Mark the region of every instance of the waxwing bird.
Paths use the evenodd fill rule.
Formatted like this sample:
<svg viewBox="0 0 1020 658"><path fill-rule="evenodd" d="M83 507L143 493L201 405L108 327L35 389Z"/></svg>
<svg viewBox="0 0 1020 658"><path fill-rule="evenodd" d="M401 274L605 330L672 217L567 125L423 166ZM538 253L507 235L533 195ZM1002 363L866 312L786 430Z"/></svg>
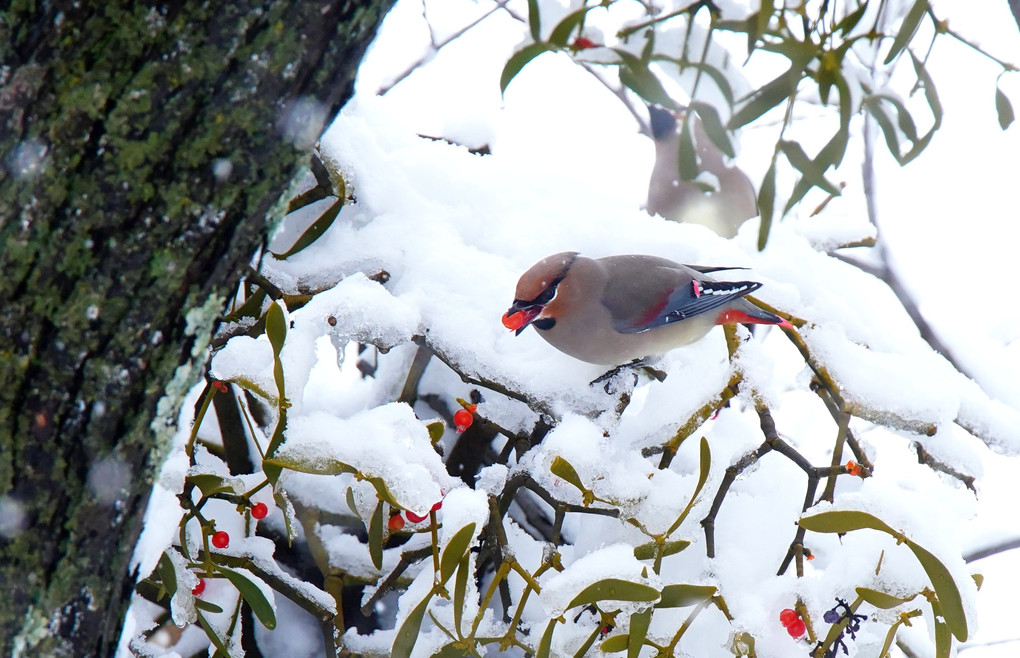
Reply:
<svg viewBox="0 0 1020 658"><path fill-rule="evenodd" d="M692 118L693 137L701 171L711 175L707 177L716 189L711 192L680 177L678 156L680 139L677 118L672 112L655 106L649 106L650 122L656 153L656 160L650 177L646 207L647 212L673 221L702 224L725 238L733 238L744 221L759 214L754 185L742 170L726 163L723 154L707 135L700 119L696 116Z"/></svg>
<svg viewBox="0 0 1020 658"><path fill-rule="evenodd" d="M659 257L644 255L625 255L591 259L574 252L564 252L544 258L522 275L517 285L514 302L502 319L503 325L519 334L531 324L547 342L566 354L593 364L619 365L638 358L661 355L673 348L693 343L707 334L713 326L726 323L771 324L792 328L788 321L753 305L743 297L763 284L751 281L718 281L704 272L730 268L693 268Z"/></svg>

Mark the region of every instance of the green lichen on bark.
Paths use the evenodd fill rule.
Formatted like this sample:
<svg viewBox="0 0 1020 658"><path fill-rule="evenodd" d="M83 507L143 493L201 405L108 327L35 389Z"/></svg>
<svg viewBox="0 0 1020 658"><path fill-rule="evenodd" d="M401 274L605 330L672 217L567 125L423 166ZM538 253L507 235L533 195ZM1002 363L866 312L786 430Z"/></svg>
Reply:
<svg viewBox="0 0 1020 658"><path fill-rule="evenodd" d="M390 2L266 2L145 4L130 2L17 2L0 12L0 165L8 169L0 177L0 386L0 502L21 506L27 522L21 531L0 537L0 654L20 646L27 655L109 655L132 581L126 571L146 499L158 400L176 400L199 370L191 355L209 336L186 333L188 311L229 296L304 154L282 139L277 127L282 110L307 94L333 113L350 94L357 62ZM112 458L129 473L115 501L103 500L87 485L90 465ZM213 175L216 161L230 163L228 178ZM163 389L176 380L172 395Z"/></svg>

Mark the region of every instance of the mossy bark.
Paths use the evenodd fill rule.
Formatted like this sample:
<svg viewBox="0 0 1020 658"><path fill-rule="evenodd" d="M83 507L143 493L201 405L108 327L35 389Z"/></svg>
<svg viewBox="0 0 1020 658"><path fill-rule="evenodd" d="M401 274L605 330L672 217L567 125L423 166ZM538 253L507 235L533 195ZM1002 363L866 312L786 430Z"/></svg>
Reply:
<svg viewBox="0 0 1020 658"><path fill-rule="evenodd" d="M285 116L301 125L301 108L320 108L330 117L350 95L357 66L391 0L261 1L156 3L16 0L0 14L0 588L0 655L111 656L134 579L128 568L151 483L153 460L171 433L183 392L199 377L214 320L281 207L282 194L307 160L307 147L286 139Z"/></svg>

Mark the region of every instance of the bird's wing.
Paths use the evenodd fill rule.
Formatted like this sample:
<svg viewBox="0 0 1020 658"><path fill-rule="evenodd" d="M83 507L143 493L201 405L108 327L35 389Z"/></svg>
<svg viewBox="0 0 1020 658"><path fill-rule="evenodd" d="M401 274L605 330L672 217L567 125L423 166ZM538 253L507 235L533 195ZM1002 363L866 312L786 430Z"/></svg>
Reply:
<svg viewBox="0 0 1020 658"><path fill-rule="evenodd" d="M621 260L629 257L618 257L604 260L610 275L601 301L611 313L615 330L621 333L637 333L709 312L743 296L760 287L760 283L747 281L737 282L722 282L697 278L693 270L664 259L633 261Z"/></svg>

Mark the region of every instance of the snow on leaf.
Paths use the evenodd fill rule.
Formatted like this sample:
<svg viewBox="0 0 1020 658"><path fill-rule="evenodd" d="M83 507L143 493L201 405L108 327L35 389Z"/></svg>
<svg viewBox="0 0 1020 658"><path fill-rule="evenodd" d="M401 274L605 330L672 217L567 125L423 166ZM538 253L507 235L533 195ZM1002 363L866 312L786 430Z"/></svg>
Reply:
<svg viewBox="0 0 1020 658"><path fill-rule="evenodd" d="M447 474L440 458L433 449L427 428L405 404L392 403L362 412L344 420L321 411L292 418L286 432L286 440L277 454L280 463L298 465L303 470L321 473L358 472L364 478L378 478L378 482L384 485L396 504L420 515L427 514L433 504L442 498L441 490L454 488L454 480Z"/></svg>

